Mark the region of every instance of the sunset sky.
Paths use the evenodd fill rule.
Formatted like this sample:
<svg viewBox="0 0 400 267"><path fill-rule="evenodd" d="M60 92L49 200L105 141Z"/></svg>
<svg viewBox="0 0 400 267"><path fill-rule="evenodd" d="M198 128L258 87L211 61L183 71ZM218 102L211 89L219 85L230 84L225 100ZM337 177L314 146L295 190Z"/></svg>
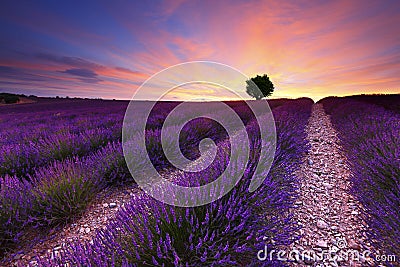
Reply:
<svg viewBox="0 0 400 267"><path fill-rule="evenodd" d="M169 66L188 61L202 60L219 62L234 67L248 76L267 73L275 85L274 97L311 97L316 100L329 95L344 95L366 93L400 93L400 1L190 1L174 0L165 1L2 1L0 12L0 91L49 96L94 97L124 99L130 99L137 88L150 76ZM198 88L198 97L224 97L224 93L216 90ZM178 99L185 99L184 89L175 93ZM148 92L150 97L156 92Z"/></svg>

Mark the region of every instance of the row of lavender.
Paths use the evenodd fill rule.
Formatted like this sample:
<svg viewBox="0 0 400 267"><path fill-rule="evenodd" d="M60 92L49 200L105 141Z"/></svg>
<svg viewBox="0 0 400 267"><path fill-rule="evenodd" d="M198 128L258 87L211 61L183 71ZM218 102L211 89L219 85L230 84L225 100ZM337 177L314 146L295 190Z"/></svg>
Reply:
<svg viewBox="0 0 400 267"><path fill-rule="evenodd" d="M73 156L85 156L111 142L120 141L123 117L127 102L120 102L108 101L107 106L99 105L106 101L85 102L81 100L58 102L55 108L53 103L46 102L34 104L35 108L32 115L32 108L20 107L16 110L2 107L3 115L0 119L0 124L2 131L0 131L0 177L7 174L26 178L34 172L39 167L44 166L53 160L63 160ZM179 102L167 102L155 106L148 122L148 129L156 130L160 128L167 114L176 106ZM240 108L242 104L237 102L235 108ZM78 101L79 106L71 105ZM142 106L148 103L137 103ZM194 105L195 109L200 107Z"/></svg>
<svg viewBox="0 0 400 267"><path fill-rule="evenodd" d="M0 126L0 177L6 175L16 175L21 178L33 174L35 170L55 160L62 160L72 156L84 156L112 141L120 140L123 111L126 107L126 103L116 103L109 101L56 100L50 101L41 100L37 103L7 107L1 107ZM104 108L104 101L108 107Z"/></svg>
<svg viewBox="0 0 400 267"><path fill-rule="evenodd" d="M1 124L0 174L0 255L14 247L34 228L42 227L39 232L46 233L42 226L56 225L81 212L86 207L80 203L88 203L95 195L94 193L117 177L125 176L128 172L125 167L121 149L119 144L123 114L128 103L110 101L76 100L54 100L38 99L38 103L22 105L1 107L0 126ZM101 178L98 181L88 177ZM30 238L36 239L31 234ZM99 165L95 167L94 162Z"/></svg>
<svg viewBox="0 0 400 267"><path fill-rule="evenodd" d="M122 118L128 102L89 100L49 100L37 98L39 99L37 103L12 106L2 106L0 109L1 113L0 120L0 144L21 144L42 139L44 135L56 134L60 132L68 131L72 133L78 133L84 130L113 125L118 118L122 122ZM106 115L112 115L110 118ZM113 116L117 118L113 119Z"/></svg>
<svg viewBox="0 0 400 267"><path fill-rule="evenodd" d="M25 107L19 107L18 113L11 112L1 117L3 124L7 120L23 134L33 128L38 121L48 122L47 128L40 132L36 141L21 140L21 154L3 148L0 169L8 171L19 170L21 175L5 175L0 181L0 254L16 246L32 228L39 228L43 234L60 223L68 221L82 212L99 191L109 186L132 180L123 157L120 137L115 134L110 135L101 133L121 131L123 111L127 103L111 104L110 109L98 108L98 103L88 107L86 102L84 107L75 106L71 110L71 102L58 104L57 110L51 104L49 110L39 104L35 104L35 108L39 110L40 115L36 119L23 110L30 110L29 105ZM208 136L213 138L217 142L225 137L220 133L214 131L215 127L209 120L197 121L196 130L189 130L184 136L195 145L187 145L183 147L184 154L196 154L196 141ZM159 136L162 123L169 111L179 103L159 103L155 108L154 115L150 117L146 137ZM162 150L152 138L147 138L146 143L151 158L158 171L169 167L162 155ZM101 145L94 146L86 136L87 131L84 126L76 126L83 120L88 122L103 121L103 124L96 123L97 127L103 127L93 137L102 139ZM75 128L74 136L77 138L70 139L71 135L62 134L51 131L52 127L62 130ZM245 118L248 110L243 109L243 103L232 103L233 108L243 115L243 119L249 121ZM19 168L19 162L31 159L31 165ZM60 114L60 121L54 120L54 113ZM9 127L3 130L1 134L6 135L10 132ZM57 157L49 152L62 153L62 157ZM58 140L63 140L65 146L60 146ZM86 147L83 153L77 153L82 147ZM173 138L175 133L170 133L168 137ZM195 104L192 108L203 108ZM45 143L49 145L45 147L38 145ZM119 119L109 120L110 117Z"/></svg>
<svg viewBox="0 0 400 267"><path fill-rule="evenodd" d="M0 203L1 207L0 214L0 254L17 247L29 232L35 232L34 229L40 229L39 233L44 233L61 223L65 222L80 214L87 206L97 193L115 178L126 177L128 173L125 167L120 144L111 143L104 148L84 158L72 158L61 162L56 161L48 166L39 169L27 180L8 175L0 179ZM31 240L32 243L39 240Z"/></svg>
<svg viewBox="0 0 400 267"><path fill-rule="evenodd" d="M67 249L61 252L61 256L51 259L40 260L42 266L63 266L67 263L72 266L276 266L282 266L283 262L275 261L260 262L257 258L257 252L266 245L270 249L289 244L295 239L294 230L298 227L292 219L289 209L296 198L296 187L298 183L293 173L301 162L302 157L308 148L305 136L305 126L310 115L312 103L310 99L291 100L273 110L278 134L276 155L269 173L260 173L266 177L260 188L252 193L247 190L255 170L255 166L259 157L260 149L259 129L253 120L247 124L247 130L250 136L251 153L243 177L233 190L215 202L199 207L183 208L167 205L148 197L135 197L118 213L117 218L104 229L98 231L93 242L69 244ZM177 175L176 179L185 185L189 179L200 184L214 179L220 170L213 168L205 171L200 178L193 174L182 173ZM215 166L225 166L229 154L217 154ZM229 142L221 142L222 151L229 151ZM240 158L230 160L244 160Z"/></svg>
<svg viewBox="0 0 400 267"><path fill-rule="evenodd" d="M390 254L394 255L400 251L400 135L400 114L393 109L395 102L386 109L389 96L384 96L385 103L379 100L379 96L375 96L376 103L383 103L383 106L368 103L375 99L370 97L364 102L361 95L356 101L352 98L327 98L321 101L327 113L331 115L332 123L338 131L341 142L347 156L352 173L353 193L359 200L366 210L365 218L371 230L367 234L374 247L380 249L380 253Z"/></svg>

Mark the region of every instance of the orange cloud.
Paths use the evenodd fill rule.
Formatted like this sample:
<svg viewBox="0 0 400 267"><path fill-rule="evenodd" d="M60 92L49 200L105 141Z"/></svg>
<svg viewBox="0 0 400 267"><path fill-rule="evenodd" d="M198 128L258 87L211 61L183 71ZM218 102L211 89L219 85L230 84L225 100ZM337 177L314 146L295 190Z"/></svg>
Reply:
<svg viewBox="0 0 400 267"><path fill-rule="evenodd" d="M399 4L395 2L353 1L281 1L277 0L233 1L196 1L170 0L154 6L137 2L124 5L117 3L105 6L103 12L108 16L102 16L102 20L83 23L70 17L64 20L54 14L45 17L48 13L35 6L32 17L27 16L29 10L25 9L17 16L5 16L11 20L15 17L19 24L53 38L68 46L65 53L56 49L59 56L45 55L39 58L29 57L28 53L13 59L0 57L0 66L13 67L30 73L29 89L35 85L68 90L69 82L72 94L96 94L100 97L130 98L144 80L163 69L182 62L197 60L209 60L231 65L251 77L257 74L268 73L276 88L273 97L311 97L316 100L324 96L353 94L367 92L398 92L400 80L400 29ZM207 97L227 96L218 91L199 90ZM174 98L190 98L189 91L176 90ZM26 83L9 74L4 80L9 83ZM156 89L148 93L149 99L157 95ZM42 76L35 82L30 75ZM85 73L93 79L81 78ZM41 50L38 44L35 49Z"/></svg>

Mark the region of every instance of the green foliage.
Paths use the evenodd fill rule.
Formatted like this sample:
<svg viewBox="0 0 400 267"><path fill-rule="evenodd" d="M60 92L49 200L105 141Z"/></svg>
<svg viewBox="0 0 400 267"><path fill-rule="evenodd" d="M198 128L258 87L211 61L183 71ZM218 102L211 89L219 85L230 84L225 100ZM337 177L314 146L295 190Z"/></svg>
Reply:
<svg viewBox="0 0 400 267"><path fill-rule="evenodd" d="M54 225L66 222L83 212L98 191L98 187L94 179L92 179L93 173L91 167L81 162L77 162L71 165L72 161L67 161L63 163L55 162L51 168L38 174L41 178L35 181L36 186L33 192L35 197L33 209L33 212L38 224L43 225Z"/></svg>
<svg viewBox="0 0 400 267"><path fill-rule="evenodd" d="M263 76L258 75L246 81L247 86L246 87L246 92L251 96L258 100L264 98L262 97L267 97L271 95L272 94L274 90L274 86L267 75L268 74L264 74Z"/></svg>
<svg viewBox="0 0 400 267"><path fill-rule="evenodd" d="M11 104L19 102L19 96L12 94L4 93L0 93L0 103Z"/></svg>

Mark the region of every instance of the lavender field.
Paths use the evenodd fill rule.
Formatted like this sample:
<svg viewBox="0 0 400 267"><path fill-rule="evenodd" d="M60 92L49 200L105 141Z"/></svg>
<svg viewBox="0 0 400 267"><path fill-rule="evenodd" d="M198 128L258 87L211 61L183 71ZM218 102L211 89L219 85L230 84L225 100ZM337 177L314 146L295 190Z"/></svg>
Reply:
<svg viewBox="0 0 400 267"><path fill-rule="evenodd" d="M292 174L301 159L301 154L308 149L304 139L304 128L310 113L312 101L308 99L294 100L278 100L270 102L276 122L278 137L277 150L273 166L261 189L252 193L246 192L249 181L246 177L251 177L259 149L259 128L244 102L234 102L228 103L241 117L249 134L252 154L241 183L230 193L212 204L194 208L177 208L164 205L150 198L132 201L119 211L115 221L100 230L91 244L71 244L57 261L68 262L75 266L100 266L134 264L156 264L197 266L203 264L218 265L249 264L257 260L253 255L265 237L272 238L279 244L289 243L292 238L291 231L293 227L288 210L295 197L296 181ZM46 236L63 225L71 222L80 216L99 192L128 183L134 182L126 166L121 147L121 131L123 116L128 102L92 100L72 100L41 100L35 104L2 107L1 156L1 254L6 257L22 249L46 240ZM212 180L226 164L230 146L225 132L208 120L200 119L181 133L183 153L196 158L199 141L205 137L212 138L221 148L212 167L206 170L198 177L188 174L179 178L181 183ZM157 103L147 125L146 140L150 158L158 171L171 172L173 167L167 162L158 143L163 119L178 102ZM204 108L213 109L213 103L193 103L193 108ZM54 266L54 262L40 262L40 265Z"/></svg>
<svg viewBox="0 0 400 267"><path fill-rule="evenodd" d="M270 170L256 174L264 177L261 186L251 193L248 189L258 164L263 161L260 125L245 101L225 102L240 118L248 135L250 152L248 158L231 158L234 145L229 142L229 135L222 125L208 118L199 118L190 122L178 133L175 125L165 128L163 124L169 114L180 102L157 102L147 120L145 132L141 133L139 129L130 132L131 141L143 133L148 156L153 166L162 177L184 186L199 186L214 181L227 167L230 162L245 166L243 174L239 182L225 195L209 204L193 207L182 207L165 204L147 195L136 186L134 176L148 172L145 165L140 165L143 155L135 150L132 155L136 160L136 169L128 168L123 149L122 128L127 101L37 98L35 103L0 106L0 265L14 266L306 266L305 260L280 260L275 257L268 260L260 260L257 254L260 250L286 249L302 240L302 234L309 226L296 219L295 212L309 213L298 203L302 188L299 170L304 166L311 165L309 155L312 149L307 128L315 103L309 98L268 100L276 126L276 149ZM375 96L373 101L369 98L326 98L320 101L339 137L339 145L349 167L351 187L348 192L362 205L360 217L365 221L368 229L365 234L372 250L371 257L376 254L396 254L400 249L400 196L399 149L400 117L398 105L394 100L397 96L382 98ZM90 229L91 238L84 238L85 231L81 232L82 236L61 244L55 250L50 245L57 233L89 216L87 211L108 192L123 192L127 186L136 189L120 207L112 218L96 229ZM180 171L166 158L161 141L161 131L166 133L166 142L172 144L172 139L179 135L179 150L192 162L202 155L199 147L202 139L211 138L218 148L211 166L199 172ZM203 103L192 102L191 110L206 110L212 115L222 112L213 102ZM396 266L396 262L383 262L388 266ZM144 106L150 103L143 101L135 104ZM374 262L364 261L363 264L374 266ZM341 266L351 266L342 261ZM43 251L35 250L44 245ZM311 217L310 225L315 223Z"/></svg>
<svg viewBox="0 0 400 267"><path fill-rule="evenodd" d="M370 228L366 235L375 248L389 254L397 254L400 250L400 106L400 95L384 96L377 96L355 96L343 98L326 98L321 101L325 109L331 116L332 122L339 133L339 137L352 172L352 192L359 200L365 209L364 217Z"/></svg>

